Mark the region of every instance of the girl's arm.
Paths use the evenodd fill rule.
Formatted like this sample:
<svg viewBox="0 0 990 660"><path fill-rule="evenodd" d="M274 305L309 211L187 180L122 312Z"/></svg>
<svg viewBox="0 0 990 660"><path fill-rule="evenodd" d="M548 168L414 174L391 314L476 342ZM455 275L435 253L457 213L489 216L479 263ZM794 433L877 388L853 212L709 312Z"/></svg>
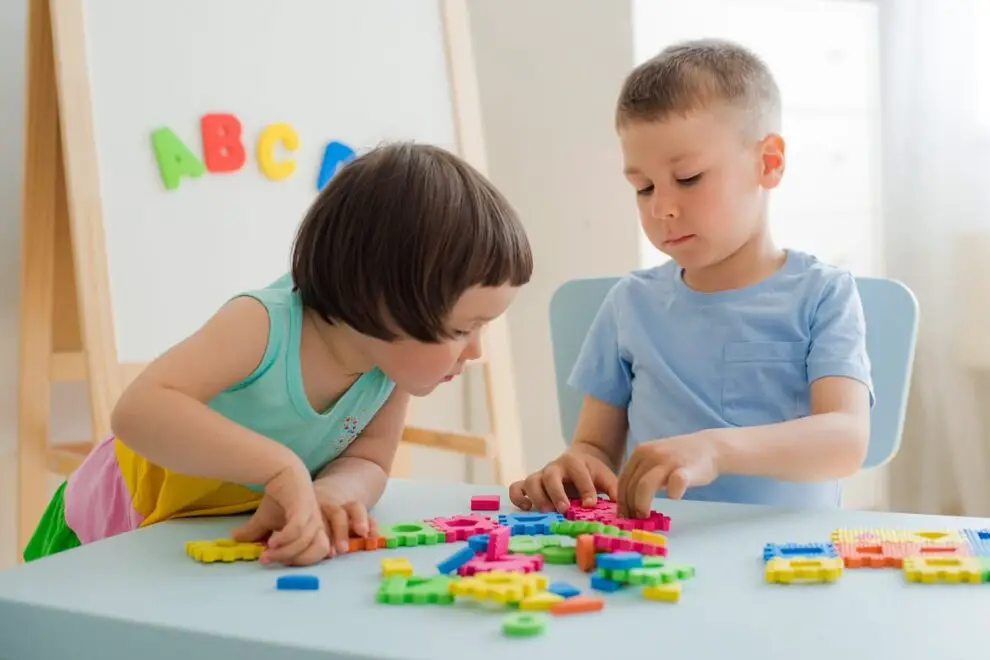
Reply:
<svg viewBox="0 0 990 660"><path fill-rule="evenodd" d="M405 424L410 395L395 388L389 398L355 441L337 458L329 463L319 474L314 485L324 496L321 500L343 504L349 502L359 502L369 510L378 502L384 490Z"/></svg>
<svg viewBox="0 0 990 660"><path fill-rule="evenodd" d="M206 405L211 398L250 375L262 360L267 347L269 327L268 312L259 301L248 297L238 297L228 302L197 332L169 350L149 365L125 391L115 406L111 421L113 433L128 446L154 463L179 473L244 484L265 484L284 471L308 473L302 461L289 449L224 417Z"/></svg>

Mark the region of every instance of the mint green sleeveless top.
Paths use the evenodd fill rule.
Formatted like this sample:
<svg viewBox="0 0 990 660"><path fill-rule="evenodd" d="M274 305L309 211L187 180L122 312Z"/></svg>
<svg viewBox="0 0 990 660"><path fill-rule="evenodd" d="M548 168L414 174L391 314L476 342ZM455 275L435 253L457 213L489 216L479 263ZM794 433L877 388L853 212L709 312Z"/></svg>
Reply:
<svg viewBox="0 0 990 660"><path fill-rule="evenodd" d="M291 275L286 275L263 289L240 294L253 297L267 308L270 321L268 344L262 362L248 378L216 396L209 402L209 407L232 420L288 447L301 458L313 476L341 454L358 436L387 400L394 389L394 383L377 368L361 375L327 411L314 410L307 399L303 385L300 360L300 346L303 317L303 309L298 292L294 291ZM259 485L246 485L257 492L264 489Z"/></svg>

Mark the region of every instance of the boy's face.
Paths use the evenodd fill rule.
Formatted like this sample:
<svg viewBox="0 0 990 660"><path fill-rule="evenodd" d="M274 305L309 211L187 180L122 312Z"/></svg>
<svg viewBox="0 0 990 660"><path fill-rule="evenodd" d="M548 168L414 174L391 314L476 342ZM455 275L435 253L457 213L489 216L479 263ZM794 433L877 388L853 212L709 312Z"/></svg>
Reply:
<svg viewBox="0 0 990 660"><path fill-rule="evenodd" d="M765 227L766 192L778 184L784 168L784 144L778 135L770 135L760 141L746 142L742 117L726 107L680 116L674 115L659 121L635 121L622 126L619 131L627 180L635 187L641 222L645 233L653 245L688 270L702 269L720 262L730 256Z"/></svg>
<svg viewBox="0 0 990 660"><path fill-rule="evenodd" d="M448 382L460 374L468 361L477 359L482 356L481 332L488 323L504 313L516 296L518 288L507 285L497 287L474 287L465 292L455 305L448 318L448 329L453 336L434 344L423 343L412 339L402 339L392 342L373 340L374 360L383 371L402 389L414 396L426 396L442 383Z"/></svg>

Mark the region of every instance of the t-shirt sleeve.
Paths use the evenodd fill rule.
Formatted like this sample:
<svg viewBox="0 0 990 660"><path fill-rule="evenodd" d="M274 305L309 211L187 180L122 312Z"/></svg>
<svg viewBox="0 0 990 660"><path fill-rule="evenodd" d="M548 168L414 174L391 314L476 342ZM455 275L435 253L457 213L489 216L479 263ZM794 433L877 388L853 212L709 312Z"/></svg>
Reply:
<svg viewBox="0 0 990 660"><path fill-rule="evenodd" d="M626 407L631 397L632 376L631 365L624 357L620 345L618 310L616 303L618 287L614 287L606 296L589 330L568 381L569 385L586 394L618 407Z"/></svg>
<svg viewBox="0 0 990 660"><path fill-rule="evenodd" d="M809 384L823 377L836 376L852 378L861 381L869 388L871 405L875 403L871 372L871 366L866 347L866 329L864 312L854 277L847 272L829 281L824 289L811 324L811 340L807 362Z"/></svg>

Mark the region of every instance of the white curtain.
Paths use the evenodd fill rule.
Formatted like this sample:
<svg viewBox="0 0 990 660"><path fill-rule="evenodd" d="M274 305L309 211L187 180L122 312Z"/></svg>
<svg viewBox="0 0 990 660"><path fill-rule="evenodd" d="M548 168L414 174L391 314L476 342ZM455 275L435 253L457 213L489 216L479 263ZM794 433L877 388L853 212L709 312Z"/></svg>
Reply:
<svg viewBox="0 0 990 660"><path fill-rule="evenodd" d="M880 52L882 91L882 196L886 274L907 284L917 295L921 311L918 350L902 450L890 466L891 508L896 510L990 516L990 367L990 0L876 0L880 10Z"/></svg>

